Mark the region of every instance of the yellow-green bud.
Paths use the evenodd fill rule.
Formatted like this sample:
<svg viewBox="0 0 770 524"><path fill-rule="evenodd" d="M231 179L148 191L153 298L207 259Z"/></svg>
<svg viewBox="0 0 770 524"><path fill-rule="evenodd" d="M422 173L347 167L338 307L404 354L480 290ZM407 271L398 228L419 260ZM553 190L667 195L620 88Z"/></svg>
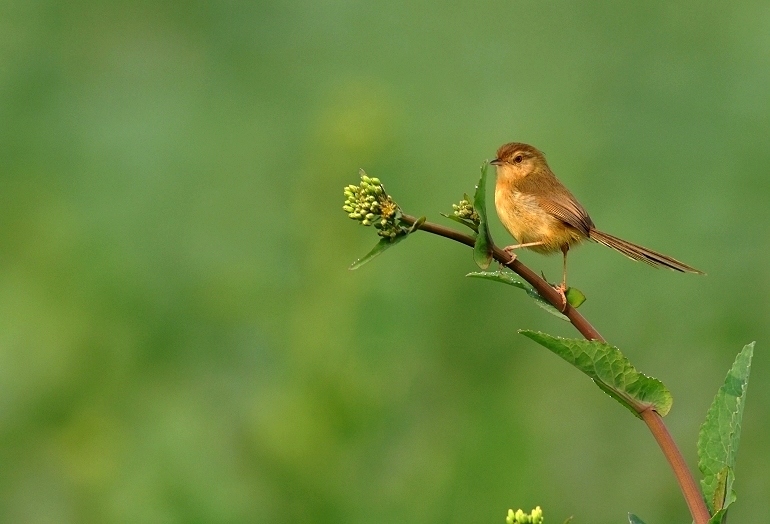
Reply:
<svg viewBox="0 0 770 524"><path fill-rule="evenodd" d="M369 220L365 219L361 221L362 225L367 226L371 225L371 222Z"/></svg>
<svg viewBox="0 0 770 524"><path fill-rule="evenodd" d="M343 210L349 213L352 213L354 210L354 208L348 205L344 205L346 206L343 206Z"/></svg>
<svg viewBox="0 0 770 524"><path fill-rule="evenodd" d="M375 216L375 215L371 213L367 213L365 216L366 219L368 220L372 220Z"/></svg>
<svg viewBox="0 0 770 524"><path fill-rule="evenodd" d="M364 183L368 183L367 184L371 182L371 180L368 176L364 175L362 175L361 178Z"/></svg>

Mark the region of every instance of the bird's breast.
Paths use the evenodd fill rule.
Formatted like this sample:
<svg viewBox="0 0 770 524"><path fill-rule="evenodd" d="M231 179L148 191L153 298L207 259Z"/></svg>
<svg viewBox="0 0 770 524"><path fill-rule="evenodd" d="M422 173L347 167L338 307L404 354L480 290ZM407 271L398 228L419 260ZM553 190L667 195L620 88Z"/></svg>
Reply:
<svg viewBox="0 0 770 524"><path fill-rule="evenodd" d="M495 195L495 204L498 215L503 225L508 231L519 243L544 242L543 246L536 246L531 249L539 252L546 253L557 251L564 245L571 245L580 240L579 233L543 209L540 205L537 197L533 195L510 190L496 188Z"/></svg>

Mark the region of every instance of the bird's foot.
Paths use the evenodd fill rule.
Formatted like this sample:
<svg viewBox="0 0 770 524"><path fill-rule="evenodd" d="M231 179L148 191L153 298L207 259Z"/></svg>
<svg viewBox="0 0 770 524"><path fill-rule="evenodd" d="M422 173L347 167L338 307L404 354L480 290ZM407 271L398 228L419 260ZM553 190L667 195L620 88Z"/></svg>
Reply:
<svg viewBox="0 0 770 524"><path fill-rule="evenodd" d="M506 265L512 263L515 259L516 261L517 256L514 250L520 247L519 245L509 245L511 246L504 247L502 250L508 254L509 254L511 258L506 263Z"/></svg>
<svg viewBox="0 0 770 524"><path fill-rule="evenodd" d="M562 300L562 306L560 310L562 313L566 310L568 302L565 293L567 289L566 283L562 282L562 283L554 287L555 291L559 294Z"/></svg>

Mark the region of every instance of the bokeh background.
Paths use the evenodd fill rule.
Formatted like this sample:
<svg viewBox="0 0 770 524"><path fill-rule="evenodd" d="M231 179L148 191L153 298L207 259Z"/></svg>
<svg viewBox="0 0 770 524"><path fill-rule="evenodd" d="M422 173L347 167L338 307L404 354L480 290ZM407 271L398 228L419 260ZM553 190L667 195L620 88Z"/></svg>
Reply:
<svg viewBox="0 0 770 524"><path fill-rule="evenodd" d="M0 521L17 523L464 522L502 523L508 508L543 506L547 522L620 523L631 510L651 523L691 521L673 476L645 427L568 365L516 332L520 327L577 337L571 327L539 309L518 290L463 277L474 269L470 249L421 233L354 273L346 268L377 241L373 231L357 225L342 212L342 186L357 182L360 167L381 178L405 211L437 220L477 182L480 164L505 141L527 141L546 151L552 167L606 231L665 252L708 272L706 278L652 269L592 244L571 255L570 282L587 293L584 314L642 370L663 380L675 395L669 426L693 468L698 428L736 353L749 341L758 340L737 471L735 522L761 521L770 491L769 305L770 279L770 5L766 2L477 2L460 5L432 2L102 2L4 1L0 8ZM523 262L558 279L560 259L524 253ZM495 220L492 233L500 245L510 240Z"/></svg>

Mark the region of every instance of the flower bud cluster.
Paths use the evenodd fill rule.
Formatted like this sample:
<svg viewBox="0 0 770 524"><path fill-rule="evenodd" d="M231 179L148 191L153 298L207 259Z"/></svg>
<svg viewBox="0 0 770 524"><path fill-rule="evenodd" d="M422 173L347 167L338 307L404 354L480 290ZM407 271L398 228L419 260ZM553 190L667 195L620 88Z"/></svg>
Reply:
<svg viewBox="0 0 770 524"><path fill-rule="evenodd" d="M361 182L358 186L350 185L344 188L345 203L343 209L350 218L358 221L365 226L374 226L378 231L378 235L387 238L393 238L405 229L398 223L399 209L397 205L385 191L379 179L368 177L365 172L360 170Z"/></svg>
<svg viewBox="0 0 770 524"><path fill-rule="evenodd" d="M511 509L508 510L508 514L506 518L506 524L543 524L543 513L539 505L529 514L524 513L520 508L515 512Z"/></svg>
<svg viewBox="0 0 770 524"><path fill-rule="evenodd" d="M462 219L470 221L477 225L479 224L480 218L478 214L470 201L468 196L466 195L464 199L457 204L453 204L454 215Z"/></svg>

